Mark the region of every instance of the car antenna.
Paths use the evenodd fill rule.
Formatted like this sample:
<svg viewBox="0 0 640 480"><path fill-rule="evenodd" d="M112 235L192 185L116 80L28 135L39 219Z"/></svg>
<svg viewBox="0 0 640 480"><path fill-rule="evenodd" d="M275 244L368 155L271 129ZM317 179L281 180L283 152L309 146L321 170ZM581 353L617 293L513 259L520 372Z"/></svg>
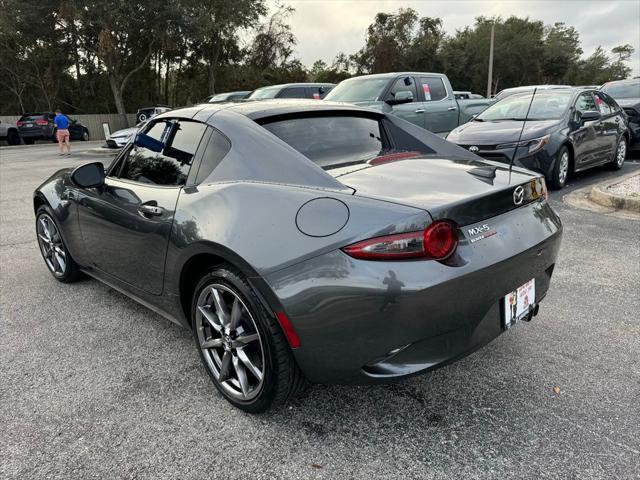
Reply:
<svg viewBox="0 0 640 480"><path fill-rule="evenodd" d="M512 167L514 162L517 151L520 145L521 139L525 126L527 120L529 115L534 98L537 91L537 86L533 91L531 99L525 116L521 129L518 139L516 143L516 146L512 155L509 166L509 178L511 178Z"/></svg>

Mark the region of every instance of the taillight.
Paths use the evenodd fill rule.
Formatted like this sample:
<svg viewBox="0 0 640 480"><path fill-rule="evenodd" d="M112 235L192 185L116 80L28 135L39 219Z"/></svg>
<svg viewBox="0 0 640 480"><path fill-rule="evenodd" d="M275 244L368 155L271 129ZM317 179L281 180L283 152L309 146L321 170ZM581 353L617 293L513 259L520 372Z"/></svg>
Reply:
<svg viewBox="0 0 640 480"><path fill-rule="evenodd" d="M37 119L35 123L38 125L45 126L43 125L48 125L49 122L46 120L39 119L38 121Z"/></svg>
<svg viewBox="0 0 640 480"><path fill-rule="evenodd" d="M20 126L24 125L24 122L20 121L17 121L16 124L19 128Z"/></svg>
<svg viewBox="0 0 640 480"><path fill-rule="evenodd" d="M404 233L372 238L344 247L343 251L354 258L372 260L387 260L416 259L443 260L449 257L456 249L458 242L456 227L449 221L441 220L433 223L423 231Z"/></svg>

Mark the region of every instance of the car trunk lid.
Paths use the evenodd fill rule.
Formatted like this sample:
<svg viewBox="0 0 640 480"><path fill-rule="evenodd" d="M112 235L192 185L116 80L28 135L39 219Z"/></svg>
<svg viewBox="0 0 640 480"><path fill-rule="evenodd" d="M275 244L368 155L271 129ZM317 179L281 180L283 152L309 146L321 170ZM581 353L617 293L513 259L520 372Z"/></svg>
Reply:
<svg viewBox="0 0 640 480"><path fill-rule="evenodd" d="M460 225L468 225L500 214L539 199L542 195L543 184L540 178L516 169L510 172L507 166L487 162L464 159L447 159L423 156L416 158L396 158L373 165L369 163L347 166L326 171L345 185L354 189L355 195L383 200L420 208L428 211L434 219L447 218L455 221Z"/></svg>

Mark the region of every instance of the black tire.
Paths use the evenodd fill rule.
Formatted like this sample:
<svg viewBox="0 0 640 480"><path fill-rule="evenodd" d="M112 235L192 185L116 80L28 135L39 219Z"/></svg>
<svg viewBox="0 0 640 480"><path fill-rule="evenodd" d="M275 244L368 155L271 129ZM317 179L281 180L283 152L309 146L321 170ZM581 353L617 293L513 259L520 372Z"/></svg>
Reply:
<svg viewBox="0 0 640 480"><path fill-rule="evenodd" d="M24 139L23 140L26 145L30 145L34 144L35 140L34 139L26 138Z"/></svg>
<svg viewBox="0 0 640 480"><path fill-rule="evenodd" d="M568 177L571 172L571 154L569 150L566 146L562 146L557 153L553 168L549 181L550 187L557 190L563 188L566 184Z"/></svg>
<svg viewBox="0 0 640 480"><path fill-rule="evenodd" d="M20 137L17 131L13 130L12 130L8 132L7 137L7 141L9 145L18 145L22 142L21 141Z"/></svg>
<svg viewBox="0 0 640 480"><path fill-rule="evenodd" d="M52 210L48 205L41 205L36 212L36 232L39 249L47 268L54 278L63 283L72 283L83 277L76 263L70 254L59 232L60 230ZM64 260L64 266L58 272L54 266L61 267L61 263L56 259L54 259L46 254L46 241L40 236L41 222L46 219L46 223L52 222L57 232L53 237L57 246L65 252L62 257Z"/></svg>
<svg viewBox="0 0 640 480"><path fill-rule="evenodd" d="M81 141L89 141L89 133L87 129L83 130L81 138Z"/></svg>
<svg viewBox="0 0 640 480"><path fill-rule="evenodd" d="M263 305L244 275L231 266L223 264L214 268L200 280L193 295L191 307L191 318L193 334L202 361L218 391L234 406L249 413L261 413L285 403L306 385L306 381L296 363L288 343L276 319ZM231 298L237 297L244 308L241 319L238 324L247 324L247 330L251 330L253 325L257 329L259 346L262 354L262 379L260 384L251 391L252 398L244 400L227 391L230 387L228 382L236 380L231 379L220 382L218 378L222 371L220 364L220 372L215 372L210 365L217 361L221 363L225 360L219 354L226 355L228 351L234 358L234 364L239 362L240 353L226 347L202 348L198 330L204 336L204 329L209 328L213 336L220 335L219 342L223 337L240 339L241 335L233 333L226 336L221 332L216 332L206 320L205 316L198 312L198 302L210 292L213 286L227 290ZM235 374L238 379L238 371L234 365ZM252 379L258 383L258 378L252 375ZM219 316L210 309L218 320ZM216 361L213 354L218 355Z"/></svg>
<svg viewBox="0 0 640 480"><path fill-rule="evenodd" d="M625 159L628 152L628 143L626 138L623 134L618 142L618 143L614 152L612 161L608 165L610 169L616 170L620 170L624 164Z"/></svg>

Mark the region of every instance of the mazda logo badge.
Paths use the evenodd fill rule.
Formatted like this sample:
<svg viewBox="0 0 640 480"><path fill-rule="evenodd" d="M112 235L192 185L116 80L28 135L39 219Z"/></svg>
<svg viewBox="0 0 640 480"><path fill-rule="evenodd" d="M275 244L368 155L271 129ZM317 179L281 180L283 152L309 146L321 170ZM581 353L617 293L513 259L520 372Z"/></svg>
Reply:
<svg viewBox="0 0 640 480"><path fill-rule="evenodd" d="M513 200L515 205L519 205L523 203L524 197L524 188L521 186L519 186L514 190L513 195Z"/></svg>
<svg viewBox="0 0 640 480"><path fill-rule="evenodd" d="M477 146L470 146L469 149L469 151L473 153L477 153L479 151L479 147Z"/></svg>

